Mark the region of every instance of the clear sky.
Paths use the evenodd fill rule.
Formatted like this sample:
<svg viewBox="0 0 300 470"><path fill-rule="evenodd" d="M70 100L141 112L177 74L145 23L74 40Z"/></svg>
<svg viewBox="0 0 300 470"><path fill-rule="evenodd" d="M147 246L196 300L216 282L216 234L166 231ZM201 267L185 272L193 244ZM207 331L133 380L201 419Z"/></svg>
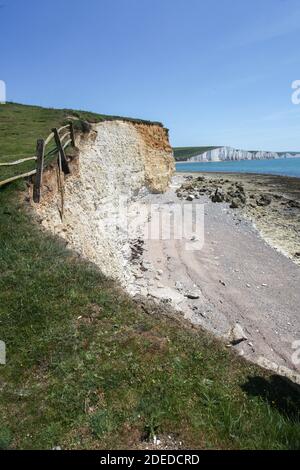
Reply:
<svg viewBox="0 0 300 470"><path fill-rule="evenodd" d="M300 78L300 0L0 0L0 79L5 80L7 87L7 100L53 107L79 108L109 114L125 115L161 121L170 129L171 142L174 146L227 145L248 149L283 150L300 150L300 105L291 104L292 82Z"/></svg>

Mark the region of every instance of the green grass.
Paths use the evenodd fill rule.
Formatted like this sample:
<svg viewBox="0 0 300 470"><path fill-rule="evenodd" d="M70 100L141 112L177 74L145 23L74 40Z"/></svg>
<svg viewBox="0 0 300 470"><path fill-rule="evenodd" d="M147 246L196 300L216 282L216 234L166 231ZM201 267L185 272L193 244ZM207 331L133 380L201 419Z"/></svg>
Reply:
<svg viewBox="0 0 300 470"><path fill-rule="evenodd" d="M204 146L200 147L177 147L173 148L174 152L174 156L176 161L185 161L188 159L214 149L219 147L210 146L202 147Z"/></svg>
<svg viewBox="0 0 300 470"><path fill-rule="evenodd" d="M45 138L50 134L52 127L59 127L69 122L68 116L77 118L74 122L75 126L80 127L81 121L96 122L101 122L107 120L121 119L132 122L143 123L149 123L149 121L125 117L111 116L83 111L64 109L60 109L44 108L36 106L23 105L14 103L8 103L4 105L0 105L0 163L14 161L22 158L34 156L36 147L36 140L39 138ZM27 172L35 168L35 161L31 162L26 162L20 165L12 167L0 167L0 181L18 174ZM163 125L160 122L155 124Z"/></svg>
<svg viewBox="0 0 300 470"><path fill-rule="evenodd" d="M183 325L183 321L163 315L158 309L146 308L133 302L112 282L104 277L95 266L80 259L60 241L40 230L23 201L25 184L21 181L0 189L0 337L7 345L7 364L0 366L0 448L25 449L48 449L58 445L64 448L138 448L141 440L156 434L162 436L172 434L188 448L255 449L300 449L299 395L288 383L240 359L224 346L205 333Z"/></svg>

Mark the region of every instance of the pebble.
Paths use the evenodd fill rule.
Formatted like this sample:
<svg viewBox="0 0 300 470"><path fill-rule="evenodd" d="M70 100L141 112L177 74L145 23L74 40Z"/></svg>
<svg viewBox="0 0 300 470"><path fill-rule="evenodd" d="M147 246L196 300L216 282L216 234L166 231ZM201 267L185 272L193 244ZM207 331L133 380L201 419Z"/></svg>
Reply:
<svg viewBox="0 0 300 470"><path fill-rule="evenodd" d="M194 291L189 291L184 294L185 296L186 297L190 299L199 299L200 295L198 292Z"/></svg>

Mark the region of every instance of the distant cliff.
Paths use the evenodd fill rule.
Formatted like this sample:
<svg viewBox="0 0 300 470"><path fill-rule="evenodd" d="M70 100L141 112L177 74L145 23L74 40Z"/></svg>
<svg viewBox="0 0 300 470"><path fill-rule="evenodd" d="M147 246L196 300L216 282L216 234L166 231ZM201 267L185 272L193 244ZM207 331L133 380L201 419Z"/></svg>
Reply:
<svg viewBox="0 0 300 470"><path fill-rule="evenodd" d="M300 157L300 153L291 152L279 152L257 151L250 151L237 149L230 147L225 146L225 147L210 147L204 148L199 148L199 153L195 154L195 150L193 151L193 155L190 157L187 151L188 148L185 149L184 156L182 152L183 149L174 149L175 158L177 161L198 162L213 162L224 161L247 160L252 160L271 159Z"/></svg>

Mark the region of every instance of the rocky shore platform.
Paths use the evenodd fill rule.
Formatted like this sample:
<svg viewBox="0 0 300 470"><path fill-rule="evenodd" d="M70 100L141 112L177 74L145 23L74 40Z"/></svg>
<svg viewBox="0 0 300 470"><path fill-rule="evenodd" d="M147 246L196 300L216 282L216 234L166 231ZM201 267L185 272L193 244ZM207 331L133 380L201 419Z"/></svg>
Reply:
<svg viewBox="0 0 300 470"><path fill-rule="evenodd" d="M230 208L239 210L254 223L264 239L272 246L290 258L296 263L300 265L300 178L255 174L243 174L205 173L207 174L186 175L186 182L177 190L177 194L180 199L192 199L207 195L212 202L219 203L224 202L228 203Z"/></svg>
<svg viewBox="0 0 300 470"><path fill-rule="evenodd" d="M183 315L185 319L211 332L224 341L239 354L254 362L277 370L276 366L294 371L299 380L300 366L295 359L300 338L300 269L299 264L300 179L250 175L203 175L176 174L167 193L161 194L149 194L139 199L140 204L155 204L165 216L173 211L175 206L181 205L202 206L204 211L204 243L197 247L197 237L186 235L179 239L172 237L144 237L134 243L134 255L131 266L135 278L134 287L137 296L153 298L156 302L169 305ZM150 216L145 223L150 226L152 221ZM194 242L195 249L189 249Z"/></svg>

